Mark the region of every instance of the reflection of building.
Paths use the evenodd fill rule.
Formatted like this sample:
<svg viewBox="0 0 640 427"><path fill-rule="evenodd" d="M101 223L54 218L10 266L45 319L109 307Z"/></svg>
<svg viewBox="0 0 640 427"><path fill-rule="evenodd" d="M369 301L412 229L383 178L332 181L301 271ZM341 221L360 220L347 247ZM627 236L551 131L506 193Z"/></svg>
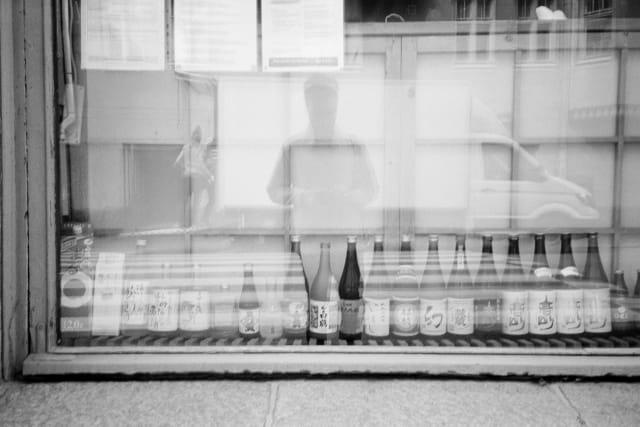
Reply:
<svg viewBox="0 0 640 427"><path fill-rule="evenodd" d="M400 15L406 21L442 21L465 20L487 20L536 19L535 9L539 6L545 6L552 10L562 10L568 18L627 18L640 16L640 2L631 0L622 0L618 1L608 0L392 0L345 0L345 15L348 22L383 22L388 15L394 13Z"/></svg>

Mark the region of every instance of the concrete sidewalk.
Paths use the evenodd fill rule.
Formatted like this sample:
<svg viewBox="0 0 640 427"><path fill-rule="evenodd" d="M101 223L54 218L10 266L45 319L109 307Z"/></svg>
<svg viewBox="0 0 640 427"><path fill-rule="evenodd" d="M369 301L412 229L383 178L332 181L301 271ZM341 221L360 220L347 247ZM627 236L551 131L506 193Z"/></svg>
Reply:
<svg viewBox="0 0 640 427"><path fill-rule="evenodd" d="M514 381L369 379L304 380L251 381L238 380L192 381L65 382L47 383L0 383L0 425L226 425L272 426L385 425L450 425L613 426L640 426L640 383L539 383Z"/></svg>

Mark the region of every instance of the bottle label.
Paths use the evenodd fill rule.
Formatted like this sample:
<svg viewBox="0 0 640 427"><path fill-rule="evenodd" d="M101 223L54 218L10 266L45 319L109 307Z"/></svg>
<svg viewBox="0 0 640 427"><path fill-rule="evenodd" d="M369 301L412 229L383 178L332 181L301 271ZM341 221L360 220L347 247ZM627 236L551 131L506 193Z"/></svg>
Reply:
<svg viewBox="0 0 640 427"><path fill-rule="evenodd" d="M529 326L531 334L542 335L550 335L557 333L556 308L556 292L553 290L533 290L529 292Z"/></svg>
<svg viewBox="0 0 640 427"><path fill-rule="evenodd" d="M447 301L445 297L441 299L420 299L420 333L424 335L435 336L440 336L445 334L447 330Z"/></svg>
<svg viewBox="0 0 640 427"><path fill-rule="evenodd" d="M364 333L369 336L374 337L384 337L389 335L390 329L390 299L384 299L368 298L364 297Z"/></svg>
<svg viewBox="0 0 640 427"><path fill-rule="evenodd" d="M557 301L557 309L558 333L563 334L580 334L584 332L583 293L582 289L562 289L556 291Z"/></svg>
<svg viewBox="0 0 640 427"><path fill-rule="evenodd" d="M569 266L564 268L560 271L560 274L564 277L579 277L580 275L579 271L578 271L577 267L573 266Z"/></svg>
<svg viewBox="0 0 640 427"><path fill-rule="evenodd" d="M342 299L340 303L341 318L340 331L345 334L358 334L362 332L362 300L350 300Z"/></svg>
<svg viewBox="0 0 640 427"><path fill-rule="evenodd" d="M213 306L212 326L219 329L226 328L235 328L234 316L235 312L235 304L231 303L227 304L223 303L218 303Z"/></svg>
<svg viewBox="0 0 640 427"><path fill-rule="evenodd" d="M179 325L180 329L187 331L204 331L208 329L210 321L209 314L209 293L201 290L195 290L193 291L181 291L180 296L180 302Z"/></svg>
<svg viewBox="0 0 640 427"><path fill-rule="evenodd" d="M473 319L474 307L474 302L473 298L448 298L447 305L448 318L447 321L447 331L452 334L459 335L469 335L473 333L474 329Z"/></svg>
<svg viewBox="0 0 640 427"><path fill-rule="evenodd" d="M283 323L284 328L290 331L299 331L307 329L308 319L307 304L300 301L287 301L285 304Z"/></svg>
<svg viewBox="0 0 640 427"><path fill-rule="evenodd" d="M148 281L142 281L132 280L125 283L122 311L122 323L123 327L130 327L137 326L142 327L146 326L146 296L148 285Z"/></svg>
<svg viewBox="0 0 640 427"><path fill-rule="evenodd" d="M484 332L498 332L501 328L501 299L497 299L489 299L475 300L474 306L475 314L475 324L476 330Z"/></svg>
<svg viewBox="0 0 640 427"><path fill-rule="evenodd" d="M528 313L528 291L505 291L503 294L503 301L502 330L505 335L518 336L527 334L529 332Z"/></svg>
<svg viewBox="0 0 640 427"><path fill-rule="evenodd" d="M314 333L325 334L329 334L337 332L338 328L338 301L335 300L331 301L324 301L310 300L310 331Z"/></svg>
<svg viewBox="0 0 640 427"><path fill-rule="evenodd" d="M552 278L552 272L550 268L546 267L539 267L534 270L534 276L540 278Z"/></svg>
<svg viewBox="0 0 640 427"><path fill-rule="evenodd" d="M416 297L411 298L393 297L390 304L391 314L391 332L396 335L403 336L413 336L418 334L419 330L419 299Z"/></svg>
<svg viewBox="0 0 640 427"><path fill-rule="evenodd" d="M238 312L239 332L243 334L249 335L259 333L260 329L260 309L258 308L247 309L239 308Z"/></svg>
<svg viewBox="0 0 640 427"><path fill-rule="evenodd" d="M611 321L610 294L608 288L599 288L597 289L584 289L584 298L585 332L596 333L602 333L611 332L612 328Z"/></svg>
<svg viewBox="0 0 640 427"><path fill-rule="evenodd" d="M176 331L178 326L179 291L176 289L159 289L153 291L151 297L148 308L148 318L147 327L152 332L169 332Z"/></svg>
<svg viewBox="0 0 640 427"><path fill-rule="evenodd" d="M613 329L620 330L625 330L631 328L633 322L633 318L632 313L629 306L629 298L625 297L617 297L611 299L612 324Z"/></svg>

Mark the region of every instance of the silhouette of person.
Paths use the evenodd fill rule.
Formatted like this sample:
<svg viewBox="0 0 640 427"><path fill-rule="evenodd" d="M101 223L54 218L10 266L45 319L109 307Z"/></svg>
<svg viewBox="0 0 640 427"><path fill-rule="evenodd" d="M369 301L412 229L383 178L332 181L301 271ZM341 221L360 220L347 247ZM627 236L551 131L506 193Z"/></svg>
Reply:
<svg viewBox="0 0 640 427"><path fill-rule="evenodd" d="M304 86L305 102L309 120L309 126L304 134L288 139L272 174L267 191L272 201L292 207L292 219L294 228L321 228L325 227L334 228L337 224L348 227L361 227L365 206L377 195L378 187L367 147L357 142L355 138L344 135L336 127L338 99L338 84L334 78L324 75L314 75L306 80Z"/></svg>

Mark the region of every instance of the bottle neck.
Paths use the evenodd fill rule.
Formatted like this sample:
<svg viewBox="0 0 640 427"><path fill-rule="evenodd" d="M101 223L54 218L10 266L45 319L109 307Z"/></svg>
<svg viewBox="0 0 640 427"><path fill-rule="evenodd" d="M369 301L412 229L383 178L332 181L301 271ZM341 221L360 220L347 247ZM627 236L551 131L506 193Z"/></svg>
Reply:
<svg viewBox="0 0 640 427"><path fill-rule="evenodd" d="M545 267L547 268L549 267L547 259L545 245L545 241L544 237L536 237L535 239L534 256L532 266L533 269Z"/></svg>

